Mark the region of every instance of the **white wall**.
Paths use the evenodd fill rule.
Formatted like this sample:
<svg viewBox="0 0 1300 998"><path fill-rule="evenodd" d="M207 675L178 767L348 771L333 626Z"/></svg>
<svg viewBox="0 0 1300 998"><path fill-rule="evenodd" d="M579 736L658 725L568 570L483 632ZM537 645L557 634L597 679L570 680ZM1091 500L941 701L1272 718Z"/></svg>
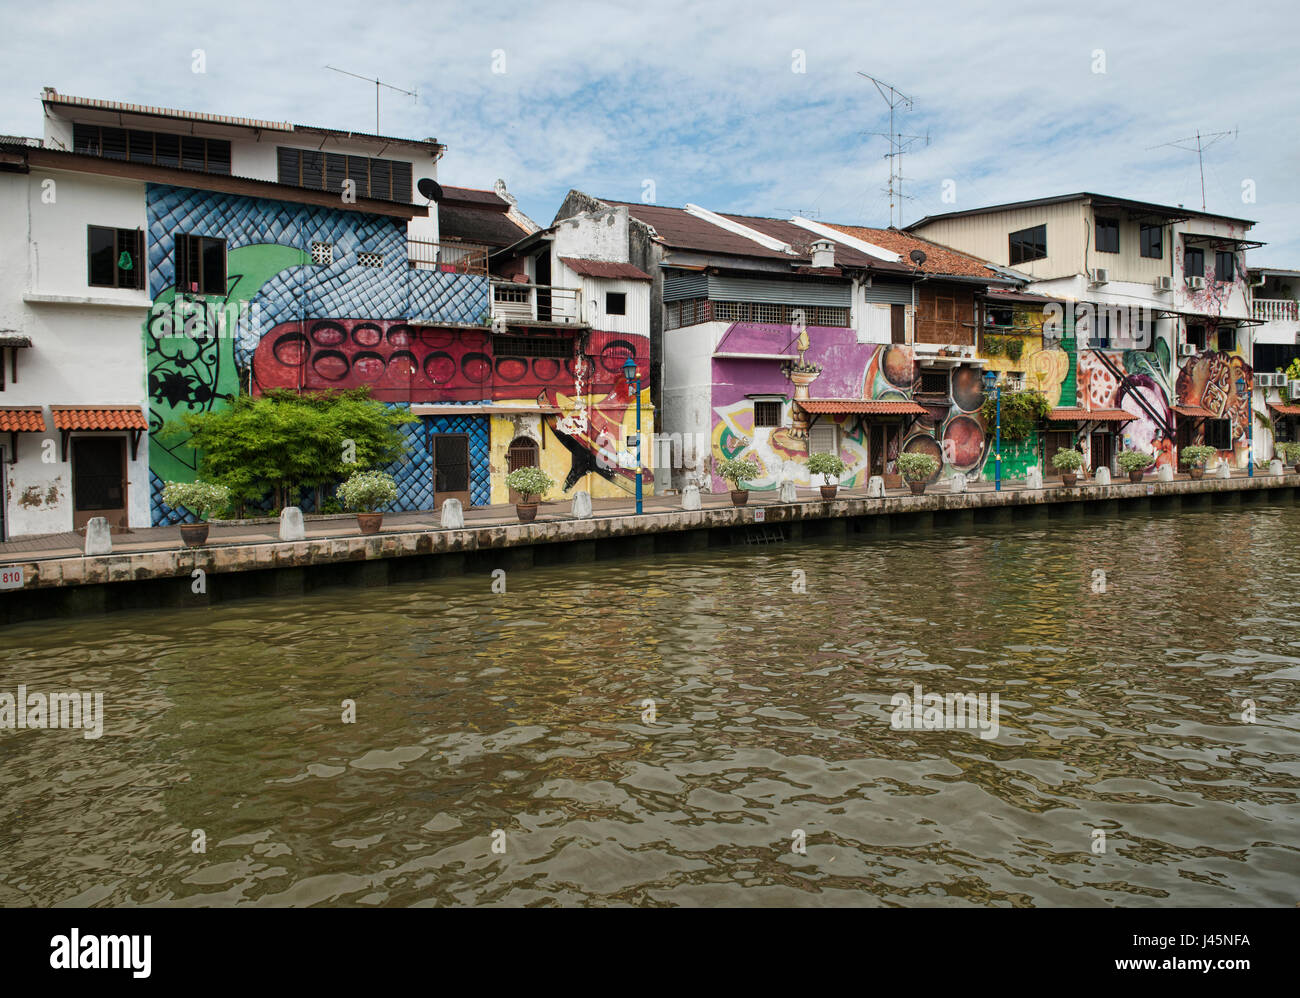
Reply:
<svg viewBox="0 0 1300 998"><path fill-rule="evenodd" d="M610 262L625 263L629 261L629 214L626 206L618 206L596 212L581 213L559 223L554 233L553 248L556 257L568 256Z"/></svg>

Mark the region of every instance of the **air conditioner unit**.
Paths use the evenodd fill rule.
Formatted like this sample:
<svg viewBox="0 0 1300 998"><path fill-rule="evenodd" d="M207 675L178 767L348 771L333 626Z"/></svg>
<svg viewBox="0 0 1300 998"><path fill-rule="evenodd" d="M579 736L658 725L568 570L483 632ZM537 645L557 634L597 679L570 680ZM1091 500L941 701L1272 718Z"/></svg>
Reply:
<svg viewBox="0 0 1300 998"><path fill-rule="evenodd" d="M1205 286L1205 279L1201 276L1187 276L1186 281L1188 287L1194 290L1202 290Z"/></svg>
<svg viewBox="0 0 1300 998"><path fill-rule="evenodd" d="M1197 348L1192 343L1183 343L1179 345L1178 352L1180 357L1189 357L1197 355Z"/></svg>
<svg viewBox="0 0 1300 998"><path fill-rule="evenodd" d="M1091 282L1094 284L1103 284L1109 282L1109 273L1107 268L1095 268L1091 274Z"/></svg>
<svg viewBox="0 0 1300 998"><path fill-rule="evenodd" d="M1254 375L1253 382L1255 388L1266 389L1274 386L1274 376L1270 373L1257 373Z"/></svg>
<svg viewBox="0 0 1300 998"><path fill-rule="evenodd" d="M1171 292L1173 289L1173 279L1168 276L1161 276L1154 279L1154 289L1160 292Z"/></svg>
<svg viewBox="0 0 1300 998"><path fill-rule="evenodd" d="M1300 398L1300 380L1292 380L1287 386L1287 391L1292 400Z"/></svg>

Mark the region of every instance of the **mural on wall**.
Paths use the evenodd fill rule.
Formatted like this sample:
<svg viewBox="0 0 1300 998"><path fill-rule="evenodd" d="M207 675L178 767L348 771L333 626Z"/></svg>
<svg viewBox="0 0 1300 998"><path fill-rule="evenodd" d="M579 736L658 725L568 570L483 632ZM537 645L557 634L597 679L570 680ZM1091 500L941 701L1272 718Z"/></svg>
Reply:
<svg viewBox="0 0 1300 998"><path fill-rule="evenodd" d="M1232 449L1218 452L1221 458L1242 465L1248 460L1251 407L1250 399L1253 392L1253 370L1238 353L1212 352L1200 354L1188 360L1179 370L1176 381L1176 396L1180 405L1200 406L1208 410L1214 418L1229 419ZM1244 396L1238 392L1237 383L1239 378L1244 378L1247 387ZM1196 442L1204 440L1204 425L1200 424Z"/></svg>
<svg viewBox="0 0 1300 998"><path fill-rule="evenodd" d="M177 232L223 238L228 246L226 295L185 294L184 299L221 308L230 319L222 336L147 322L144 333L150 404L150 459L154 523L179 522L185 515L161 503L163 481L194 479L199 458L182 435L163 439L162 428L185 414L217 408L241 390L257 393L272 388L323 390L371 385L375 397L390 404L504 402L560 407L551 428L574 453L563 479L579 464L611 483L626 481L622 468L609 472L595 459L605 432L622 426L630 406L620 368L626 357L648 358L648 338L595 332L571 351L572 337L551 357L495 356L489 327L489 283L485 276L409 267L403 222L358 213L150 184L147 191L149 284L155 315L168 314L175 297L174 246ZM403 494L396 508L431 508L431 468L416 425L407 462L389 469L398 479ZM474 503L488 502L489 417L468 415L456 419L471 431L471 492ZM481 329L412 326L407 316L435 317L438 321Z"/></svg>

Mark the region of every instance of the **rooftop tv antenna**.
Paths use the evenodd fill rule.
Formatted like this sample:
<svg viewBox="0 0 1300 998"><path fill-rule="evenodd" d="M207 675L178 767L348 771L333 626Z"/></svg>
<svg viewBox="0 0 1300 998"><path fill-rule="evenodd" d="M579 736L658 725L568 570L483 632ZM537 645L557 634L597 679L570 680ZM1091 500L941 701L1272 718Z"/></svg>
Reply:
<svg viewBox="0 0 1300 998"><path fill-rule="evenodd" d="M889 132L874 132L868 133L888 138L891 151L884 157L890 160L889 184L886 190L890 198L890 227L895 226L895 197L900 200L904 198L902 183L903 179L901 161L902 154L916 142L921 141L928 146L930 141L928 133L924 136L899 134L895 129L895 115L898 107L911 111L915 99L899 91L892 85L859 70L858 75L871 81L887 104L890 112L890 123Z"/></svg>
<svg viewBox="0 0 1300 998"><path fill-rule="evenodd" d="M380 134L379 118L380 114L380 88L385 87L401 94L410 96L414 99L418 99L418 93L414 91L409 91L381 81L377 78L373 79L328 65L325 68L371 83L375 84L376 116L375 134Z"/></svg>
<svg viewBox="0 0 1300 998"><path fill-rule="evenodd" d="M1173 147L1197 153L1202 202L1202 210L1206 209L1204 174L1203 151L1225 137L1230 136L1235 140L1237 133L1237 128L1230 131L1224 131L1202 135L1198 130L1195 135L1148 148L1153 149L1167 147Z"/></svg>

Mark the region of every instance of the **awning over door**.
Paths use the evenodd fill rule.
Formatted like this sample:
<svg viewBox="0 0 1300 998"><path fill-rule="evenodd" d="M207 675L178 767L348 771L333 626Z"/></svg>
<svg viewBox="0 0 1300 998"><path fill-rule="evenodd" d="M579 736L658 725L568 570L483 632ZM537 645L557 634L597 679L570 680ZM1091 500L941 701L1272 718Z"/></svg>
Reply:
<svg viewBox="0 0 1300 998"><path fill-rule="evenodd" d="M915 402L903 400L807 399L797 401L798 405L810 414L846 414L891 416L898 415L926 415L928 410Z"/></svg>
<svg viewBox="0 0 1300 998"><path fill-rule="evenodd" d="M1074 407L1058 407L1051 410L1048 416L1048 420L1054 422L1081 422L1122 423L1134 420L1136 416L1128 411L1115 409L1086 410Z"/></svg>
<svg viewBox="0 0 1300 998"><path fill-rule="evenodd" d="M131 433L131 459L136 460L140 436L150 428L147 419L140 407L102 405L88 406L52 405L51 409L56 431L60 433L62 440L63 461L68 459L68 441L70 432L107 431L127 431Z"/></svg>
<svg viewBox="0 0 1300 998"><path fill-rule="evenodd" d="M1214 418L1214 413L1204 407L1187 405L1176 405L1172 408L1178 416L1191 419L1197 419Z"/></svg>
<svg viewBox="0 0 1300 998"><path fill-rule="evenodd" d="M42 407L20 406L0 407L0 432L8 433L10 438L6 463L15 464L17 460L17 434L21 432L44 433L47 429Z"/></svg>

